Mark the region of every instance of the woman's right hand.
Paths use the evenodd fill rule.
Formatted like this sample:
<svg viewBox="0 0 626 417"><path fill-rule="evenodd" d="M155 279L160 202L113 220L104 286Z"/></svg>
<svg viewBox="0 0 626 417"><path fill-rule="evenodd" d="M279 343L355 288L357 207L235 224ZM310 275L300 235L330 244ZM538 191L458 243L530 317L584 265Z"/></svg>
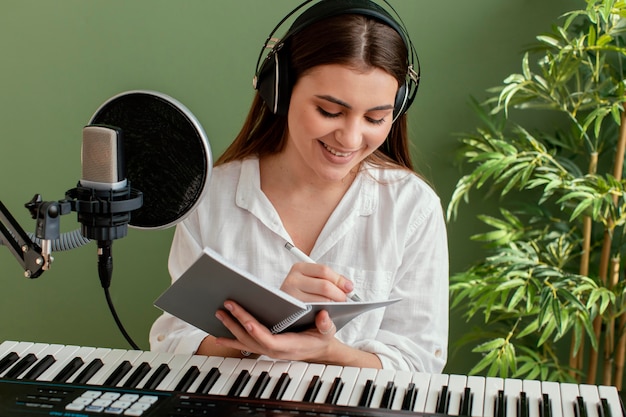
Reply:
<svg viewBox="0 0 626 417"><path fill-rule="evenodd" d="M326 265L302 262L299 262L294 264L280 287L281 290L305 302L309 302L346 301L346 294L352 291L353 287L353 283L348 279L335 271Z"/></svg>

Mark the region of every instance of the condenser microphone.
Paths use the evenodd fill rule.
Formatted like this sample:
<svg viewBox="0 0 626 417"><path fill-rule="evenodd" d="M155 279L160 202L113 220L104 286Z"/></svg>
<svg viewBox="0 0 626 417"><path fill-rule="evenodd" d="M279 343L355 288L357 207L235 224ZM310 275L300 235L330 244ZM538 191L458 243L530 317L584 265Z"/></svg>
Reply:
<svg viewBox="0 0 626 417"><path fill-rule="evenodd" d="M72 210L77 212L78 220L81 224L81 234L86 238L98 241L98 270L103 286L108 286L112 272L112 256L111 251L112 241L126 236L132 211L140 208L143 202L142 192L132 189L126 175L122 129L105 125L89 125L83 128L83 137L81 153L82 175L76 188L68 191L65 196L72 200Z"/></svg>

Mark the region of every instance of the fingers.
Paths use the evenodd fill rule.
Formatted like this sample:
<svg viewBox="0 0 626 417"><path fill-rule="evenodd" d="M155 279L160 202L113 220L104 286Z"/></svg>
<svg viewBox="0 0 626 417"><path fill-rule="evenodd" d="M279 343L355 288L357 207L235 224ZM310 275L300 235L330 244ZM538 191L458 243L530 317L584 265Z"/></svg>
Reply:
<svg viewBox="0 0 626 417"><path fill-rule="evenodd" d="M346 301L346 294L351 292L354 287L352 281L325 265L320 264L300 263L296 263L292 268L289 274L283 283L281 289L304 301Z"/></svg>
<svg viewBox="0 0 626 417"><path fill-rule="evenodd" d="M329 336L333 337L336 332L336 328L334 323L330 317L327 311L323 310L316 316L316 326L319 333L325 336Z"/></svg>

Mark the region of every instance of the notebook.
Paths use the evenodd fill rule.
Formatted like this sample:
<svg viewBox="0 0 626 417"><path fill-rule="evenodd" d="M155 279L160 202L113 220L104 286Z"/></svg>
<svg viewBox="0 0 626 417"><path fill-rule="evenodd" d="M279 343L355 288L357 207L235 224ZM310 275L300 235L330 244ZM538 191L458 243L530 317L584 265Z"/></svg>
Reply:
<svg viewBox="0 0 626 417"><path fill-rule="evenodd" d="M370 310L387 306L401 300L397 299L373 301L319 302L306 303L280 290L269 286L253 275L234 265L210 248L205 248L197 260L166 290L154 302L155 306L216 337L232 337L231 333L215 316L216 311L223 308L223 304L228 298L238 303L274 333L289 331L301 331L314 325L314 318L319 311L327 309L338 331L355 317Z"/></svg>

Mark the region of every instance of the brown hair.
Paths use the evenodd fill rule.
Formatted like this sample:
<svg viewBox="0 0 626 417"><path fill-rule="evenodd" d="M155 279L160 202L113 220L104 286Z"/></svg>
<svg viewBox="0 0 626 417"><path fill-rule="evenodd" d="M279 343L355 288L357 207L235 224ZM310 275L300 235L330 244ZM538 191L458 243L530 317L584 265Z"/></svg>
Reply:
<svg viewBox="0 0 626 417"><path fill-rule="evenodd" d="M290 48L291 66L294 82L315 66L334 64L346 65L359 70L366 70L372 68L380 68L398 79L399 86L405 82L408 68L407 57L407 47L398 33L391 27L374 19L361 15L352 14L333 17L312 24L293 36L284 46ZM260 156L278 153L284 148L287 135L287 117L273 114L260 97L257 91L244 125L234 141L216 161L217 165L255 155ZM402 114L394 123L384 144L366 159L371 163L383 167L402 167L413 170L408 144L407 123L406 114Z"/></svg>

